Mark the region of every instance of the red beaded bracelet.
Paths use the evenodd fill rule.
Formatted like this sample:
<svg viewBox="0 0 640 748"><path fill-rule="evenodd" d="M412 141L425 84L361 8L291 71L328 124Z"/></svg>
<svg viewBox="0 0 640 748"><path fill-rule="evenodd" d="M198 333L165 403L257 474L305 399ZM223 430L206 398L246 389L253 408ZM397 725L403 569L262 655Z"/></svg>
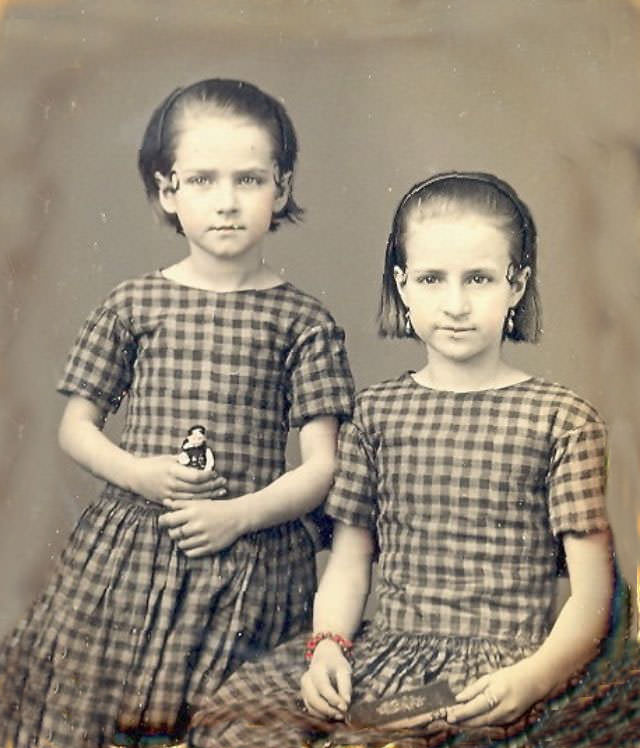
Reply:
<svg viewBox="0 0 640 748"><path fill-rule="evenodd" d="M351 662L352 658L353 642L340 635L329 632L316 633L307 641L304 656L307 661L311 661L316 648L320 642L328 638L338 644L344 656Z"/></svg>

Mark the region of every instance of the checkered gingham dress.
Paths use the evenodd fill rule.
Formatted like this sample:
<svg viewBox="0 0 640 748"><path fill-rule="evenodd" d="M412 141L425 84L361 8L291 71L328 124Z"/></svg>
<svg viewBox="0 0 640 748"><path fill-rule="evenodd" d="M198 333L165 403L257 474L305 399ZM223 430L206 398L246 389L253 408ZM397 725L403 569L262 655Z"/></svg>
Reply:
<svg viewBox="0 0 640 748"><path fill-rule="evenodd" d="M308 627L315 582L315 541L313 529L299 520L241 537L228 549L206 558L189 560L157 525L162 507L107 483L98 501L85 510L72 534L51 584L0 651L0 746L98 747L110 739L118 720L121 729L142 725L150 731L171 731L184 716L184 706L199 707L239 663L256 652L274 646ZM107 411L115 411L126 395L126 420L120 445L137 456L176 454L190 426L204 424L219 474L228 479L228 495L234 497L263 488L284 472L287 431L318 415L351 416L353 393L343 333L319 302L285 282L271 289L218 293L181 286L156 272L118 286L85 323L70 354L59 388L62 393L83 395Z"/></svg>
<svg viewBox="0 0 640 748"><path fill-rule="evenodd" d="M557 564L561 561L559 541L563 533L605 530L608 526L605 508L605 427L593 408L566 388L537 378L500 389L462 393L434 390L418 385L409 373L364 391L357 399L353 422L343 424L340 435L338 473L326 506L327 513L344 523L371 528L378 545L377 611L355 640L353 674L353 700L372 699L416 688L436 678L447 679L454 692L486 672L514 663L533 652L548 634ZM262 660L243 666L220 688L208 708L195 715L191 739L197 748L300 748L306 735L293 711L304 666L304 633ZM246 721L239 719L240 706L249 715Z"/></svg>

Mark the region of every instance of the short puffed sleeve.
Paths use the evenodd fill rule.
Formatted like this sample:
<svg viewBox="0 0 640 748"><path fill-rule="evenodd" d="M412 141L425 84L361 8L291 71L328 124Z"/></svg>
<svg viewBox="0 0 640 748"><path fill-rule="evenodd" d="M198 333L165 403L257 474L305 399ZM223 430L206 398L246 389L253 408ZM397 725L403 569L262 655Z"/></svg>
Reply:
<svg viewBox="0 0 640 748"><path fill-rule="evenodd" d="M599 420L591 420L576 428L561 433L553 443L547 481L550 523L552 531L556 537L568 532L583 533L605 530L609 527L606 510L606 490L607 436L605 424Z"/></svg>
<svg viewBox="0 0 640 748"><path fill-rule="evenodd" d="M287 358L287 368L289 372L289 422L292 427L300 427L308 420L317 416L332 415L342 420L349 417L352 411L354 390L352 377L344 344L344 331L334 324L328 322L307 327L298 337Z"/></svg>
<svg viewBox="0 0 640 748"><path fill-rule="evenodd" d="M372 440L356 422L357 412L353 422L344 422L341 426L339 434L336 471L333 486L325 504L325 512L330 516L346 524L363 527L375 532L378 511L377 506L377 492L378 478L374 445Z"/></svg>
<svg viewBox="0 0 640 748"><path fill-rule="evenodd" d="M131 383L137 347L133 335L113 309L100 306L92 313L81 328L74 344L69 353L63 374L57 385L58 392L67 395L78 394L92 401L105 412L116 412Z"/></svg>

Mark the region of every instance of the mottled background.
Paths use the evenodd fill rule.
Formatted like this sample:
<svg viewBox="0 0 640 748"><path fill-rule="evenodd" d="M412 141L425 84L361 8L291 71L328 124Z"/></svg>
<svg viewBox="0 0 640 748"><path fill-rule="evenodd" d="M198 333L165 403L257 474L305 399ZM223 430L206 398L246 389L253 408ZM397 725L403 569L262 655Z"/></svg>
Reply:
<svg viewBox="0 0 640 748"><path fill-rule="evenodd" d="M74 520L99 488L56 448L56 427L64 402L53 391L68 347L87 312L117 281L178 260L184 245L152 216L135 172L136 150L150 111L174 87L202 77L225 76L249 79L283 99L298 129L302 151L295 191L308 212L303 227L286 227L270 240L270 259L292 281L321 298L347 330L350 355L359 387L421 363L417 345L376 339L375 316L382 256L391 215L399 196L411 184L437 169L492 170L512 182L530 205L539 224L545 331L541 345L512 347L509 354L520 366L573 387L597 405L611 427L610 508L620 565L634 587L638 549L640 426L640 220L640 8L624 0L251 0L117 0L0 2L0 151L3 165L0 180L0 348L2 352L0 439L0 631L7 631L45 580Z"/></svg>

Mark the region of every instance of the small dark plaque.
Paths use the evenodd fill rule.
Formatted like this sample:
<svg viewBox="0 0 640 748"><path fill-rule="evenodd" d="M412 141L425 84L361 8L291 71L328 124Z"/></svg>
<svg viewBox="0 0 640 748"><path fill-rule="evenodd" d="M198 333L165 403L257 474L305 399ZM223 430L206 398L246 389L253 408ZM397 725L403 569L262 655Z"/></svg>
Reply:
<svg viewBox="0 0 640 748"><path fill-rule="evenodd" d="M442 680L433 682L420 688L372 701L364 701L354 704L349 710L346 720L347 724L356 728L381 727L398 729L411 727L431 722L438 719L446 719L446 708L455 704L455 697L446 681Z"/></svg>

